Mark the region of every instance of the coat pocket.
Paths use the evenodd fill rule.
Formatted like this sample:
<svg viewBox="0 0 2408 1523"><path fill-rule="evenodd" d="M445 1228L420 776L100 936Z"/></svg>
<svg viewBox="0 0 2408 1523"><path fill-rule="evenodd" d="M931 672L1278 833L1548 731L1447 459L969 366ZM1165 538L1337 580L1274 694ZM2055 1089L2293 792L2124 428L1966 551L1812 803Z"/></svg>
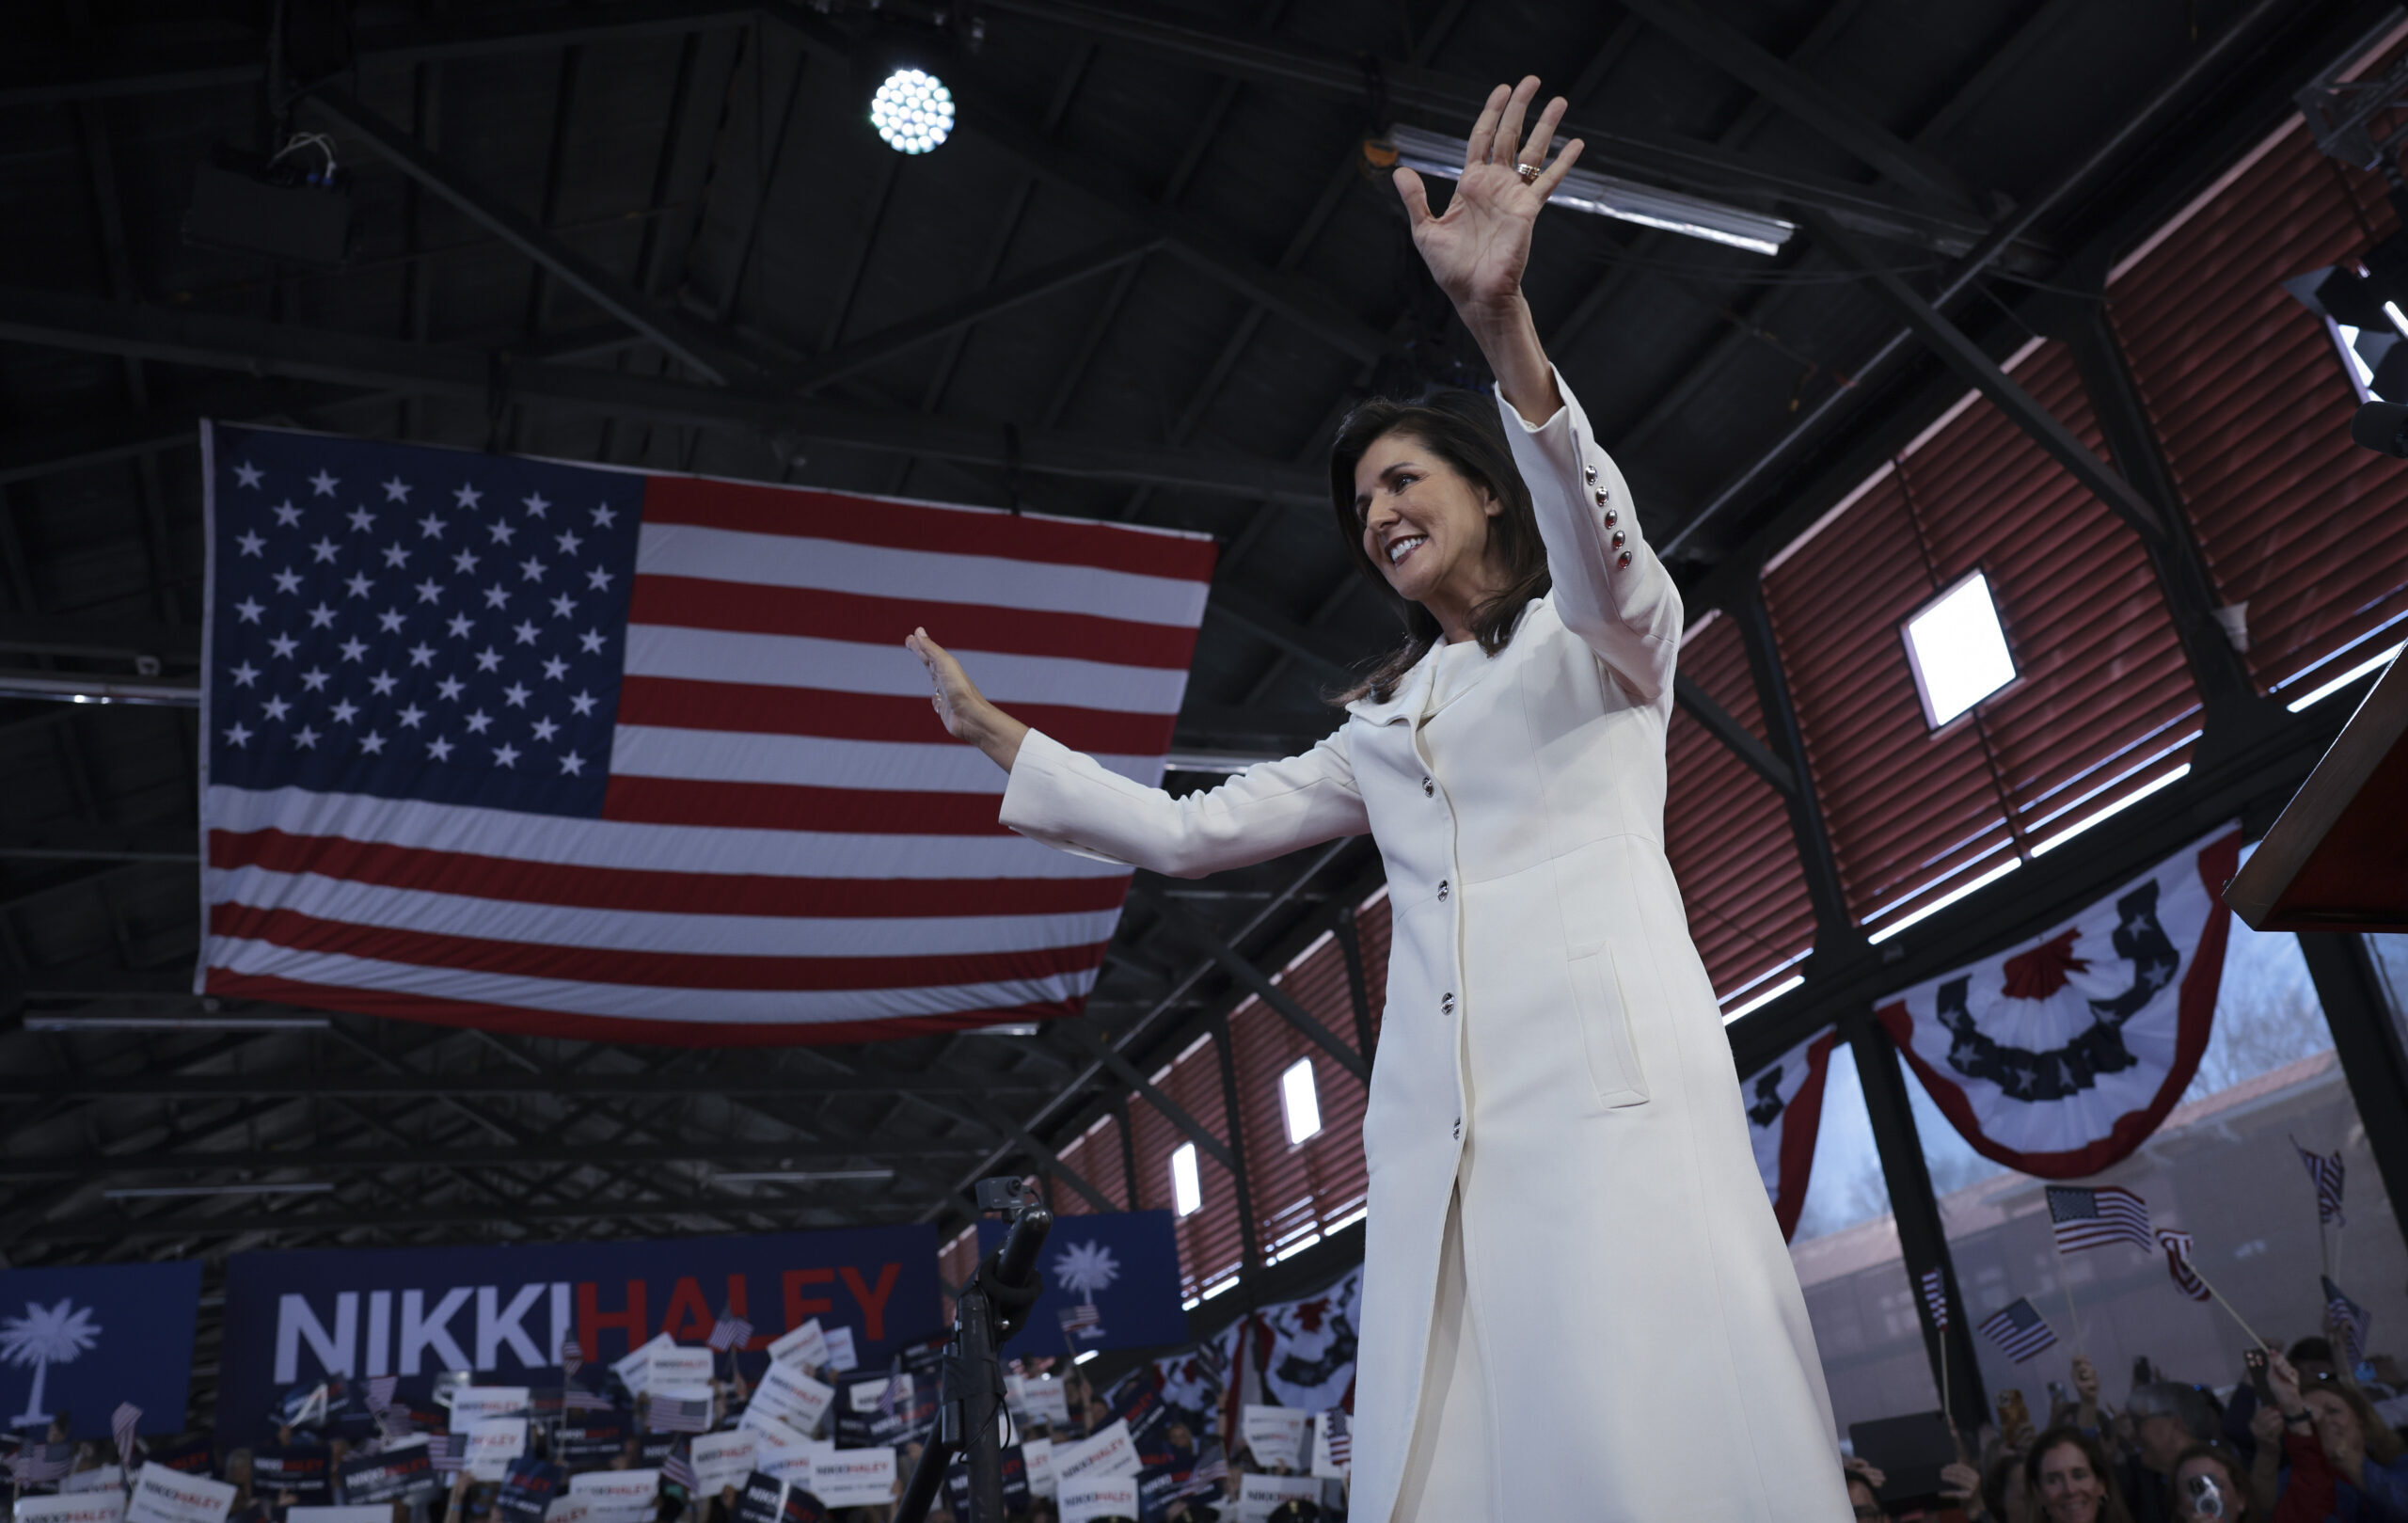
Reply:
<svg viewBox="0 0 2408 1523"><path fill-rule="evenodd" d="M1610 946L1602 944L1590 948L1575 949L1569 962L1580 1033L1590 1075L1601 1104L1608 1109L1642 1104L1650 1098L1630 1027L1628 1007Z"/></svg>

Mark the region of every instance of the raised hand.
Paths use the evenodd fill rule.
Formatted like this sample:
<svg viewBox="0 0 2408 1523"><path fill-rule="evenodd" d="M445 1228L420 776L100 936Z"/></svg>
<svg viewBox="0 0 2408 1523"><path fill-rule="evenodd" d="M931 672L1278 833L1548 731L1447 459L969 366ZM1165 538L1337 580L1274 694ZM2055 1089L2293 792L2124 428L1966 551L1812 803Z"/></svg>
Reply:
<svg viewBox="0 0 2408 1523"><path fill-rule="evenodd" d="M1537 94L1540 81L1532 75L1512 88L1497 86L1470 132L1465 167L1445 214L1432 215L1422 178L1409 167L1398 167L1393 179L1410 217L1415 243L1435 280L1478 333L1482 315L1508 313L1517 301L1537 214L1581 151L1582 144L1574 138L1548 164L1546 151L1568 103L1560 96L1547 103L1525 142L1522 130L1528 106ZM1520 165L1538 169L1534 177L1521 173Z"/></svg>
<svg viewBox="0 0 2408 1523"><path fill-rule="evenodd" d="M956 658L929 637L923 627L905 640L905 646L922 659L932 683L932 706L950 735L976 746L1008 771L1013 764L1028 727L1004 713L983 696Z"/></svg>

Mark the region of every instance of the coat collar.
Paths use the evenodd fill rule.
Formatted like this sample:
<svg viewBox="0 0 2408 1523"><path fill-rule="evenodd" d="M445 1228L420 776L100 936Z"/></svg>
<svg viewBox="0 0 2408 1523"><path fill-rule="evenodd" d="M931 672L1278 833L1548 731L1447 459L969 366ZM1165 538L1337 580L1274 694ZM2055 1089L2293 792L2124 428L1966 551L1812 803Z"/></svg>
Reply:
<svg viewBox="0 0 2408 1523"><path fill-rule="evenodd" d="M1434 643L1399 681L1390 697L1382 703L1361 698L1346 706L1347 712L1367 723L1377 726L1406 720L1418 720L1422 715L1434 686L1438 645Z"/></svg>

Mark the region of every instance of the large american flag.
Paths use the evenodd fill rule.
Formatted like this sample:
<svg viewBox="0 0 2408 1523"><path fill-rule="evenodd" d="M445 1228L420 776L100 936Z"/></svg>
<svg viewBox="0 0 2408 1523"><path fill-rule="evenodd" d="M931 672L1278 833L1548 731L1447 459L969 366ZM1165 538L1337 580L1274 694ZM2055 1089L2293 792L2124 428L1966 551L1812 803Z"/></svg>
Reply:
<svg viewBox="0 0 2408 1523"><path fill-rule="evenodd" d="M2119 1242L2132 1243L2147 1250L2156 1250L2145 1202L2135 1193L2118 1186L2083 1187L2048 1186L2046 1198L2058 1249L2066 1253Z"/></svg>
<svg viewBox="0 0 2408 1523"><path fill-rule="evenodd" d="M924 624L1001 706L1117 771L1150 784L1162 773L1215 555L1209 538L1118 526L222 425L205 433L210 566L204 703L207 930L198 987L207 992L545 1034L690 1042L849 1040L1077 1012L1091 987L1124 898L1126 870L1023 841L996 823L1004 773L942 731L905 635Z"/></svg>

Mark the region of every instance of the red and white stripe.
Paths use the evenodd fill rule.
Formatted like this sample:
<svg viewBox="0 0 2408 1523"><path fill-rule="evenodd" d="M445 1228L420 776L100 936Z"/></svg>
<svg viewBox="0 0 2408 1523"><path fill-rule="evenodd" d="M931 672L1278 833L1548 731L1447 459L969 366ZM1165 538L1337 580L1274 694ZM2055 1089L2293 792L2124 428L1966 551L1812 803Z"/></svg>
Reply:
<svg viewBox="0 0 2408 1523"><path fill-rule="evenodd" d="M924 625L1002 707L1149 785L1160 779L1208 591L1214 549L1203 536L699 479L654 477L647 484L605 815L601 821L293 789L208 788L204 992L531 1032L653 1040L785 1042L859 1039L1076 1012L1092 985L1119 914L1128 871L1023 841L996 821L1006 775L944 733L930 708L926 673L901 641Z"/></svg>

